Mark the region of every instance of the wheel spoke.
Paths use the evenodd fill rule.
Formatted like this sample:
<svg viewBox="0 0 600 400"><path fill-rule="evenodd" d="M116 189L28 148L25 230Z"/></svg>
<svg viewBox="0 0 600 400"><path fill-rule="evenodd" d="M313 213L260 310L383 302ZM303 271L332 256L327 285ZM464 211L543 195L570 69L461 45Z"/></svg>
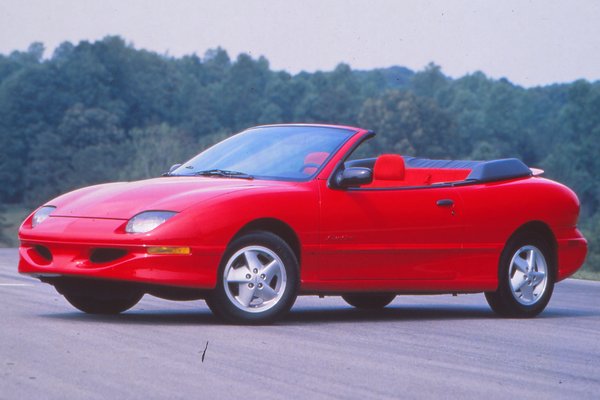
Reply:
<svg viewBox="0 0 600 400"><path fill-rule="evenodd" d="M520 289L521 294L526 301L533 301L533 287L529 285L523 285Z"/></svg>
<svg viewBox="0 0 600 400"><path fill-rule="evenodd" d="M528 268L530 271L533 270L536 265L537 259L537 255L535 251L533 250L529 250L527 253L527 264L529 268Z"/></svg>
<svg viewBox="0 0 600 400"><path fill-rule="evenodd" d="M264 277L265 282L270 283L275 275L280 271L280 265L277 260L273 260L262 269L261 274L265 274L265 279Z"/></svg>
<svg viewBox="0 0 600 400"><path fill-rule="evenodd" d="M244 252L244 256L247 262L247 265L250 271L253 271L254 269L259 270L263 268L263 266L258 258L258 252L250 250Z"/></svg>
<svg viewBox="0 0 600 400"><path fill-rule="evenodd" d="M257 290L256 295L264 301L268 301L271 300L277 296L277 292L274 289L267 285L263 285L262 289Z"/></svg>
<svg viewBox="0 0 600 400"><path fill-rule="evenodd" d="M535 282L538 283L544 280L546 274L545 272L535 271L531 271L530 274L534 279Z"/></svg>
<svg viewBox="0 0 600 400"><path fill-rule="evenodd" d="M522 274L519 280L512 280L511 278L511 285L513 286L513 290L516 291L520 290L523 286L527 284L527 280L524 277Z"/></svg>
<svg viewBox="0 0 600 400"><path fill-rule="evenodd" d="M518 256L514 258L514 264L513 264L520 272L525 273L526 273L529 265L527 261Z"/></svg>
<svg viewBox="0 0 600 400"><path fill-rule="evenodd" d="M253 300L255 292L255 286L254 288L250 288L247 284L240 284L239 286L239 290L238 299L243 306L248 307L252 300Z"/></svg>
<svg viewBox="0 0 600 400"><path fill-rule="evenodd" d="M247 278L248 274L248 270L244 267L240 267L236 269L230 269L227 275L226 279L228 283L246 283L250 281L250 280L251 279Z"/></svg>

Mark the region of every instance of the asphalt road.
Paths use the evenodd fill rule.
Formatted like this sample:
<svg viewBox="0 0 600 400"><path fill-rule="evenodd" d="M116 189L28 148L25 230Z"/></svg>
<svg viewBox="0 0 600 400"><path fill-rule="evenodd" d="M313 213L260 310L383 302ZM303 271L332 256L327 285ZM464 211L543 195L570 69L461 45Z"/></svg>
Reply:
<svg viewBox="0 0 600 400"><path fill-rule="evenodd" d="M379 399L387 398L596 399L600 398L600 283L574 280L559 283L547 310L540 317L531 320L499 319L492 314L482 295L446 296L401 296L382 312L366 312L352 309L339 298L300 297L286 320L272 326L250 327L224 325L215 319L202 301L172 302L145 296L139 304L127 313L113 317L90 316L76 311L50 286L16 274L17 256L15 249L0 249L0 399L130 399L309 398L313 399L342 398Z"/></svg>

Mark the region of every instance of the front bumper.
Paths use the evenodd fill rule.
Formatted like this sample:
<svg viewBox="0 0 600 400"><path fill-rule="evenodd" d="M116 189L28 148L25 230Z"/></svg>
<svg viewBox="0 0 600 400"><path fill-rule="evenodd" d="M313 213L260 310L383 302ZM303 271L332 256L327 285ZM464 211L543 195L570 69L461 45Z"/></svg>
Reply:
<svg viewBox="0 0 600 400"><path fill-rule="evenodd" d="M22 226L19 234L21 241L19 251L20 259L18 269L20 273L42 278L65 276L126 281L160 285L207 289L213 289L216 285L217 270L224 249L199 245L189 245L189 240L180 237L165 239L151 235L130 235L122 232L125 221L108 219L66 218L51 218L34 229L28 227L28 219ZM185 246L191 249L190 254L148 254L148 246Z"/></svg>
<svg viewBox="0 0 600 400"><path fill-rule="evenodd" d="M37 242L23 242L19 249L20 259L18 269L20 273L38 277L68 276L127 281L170 286L189 287L207 289L214 288L216 284L217 268L221 257L217 254L203 254L197 249L192 248L191 255L148 255L145 246L99 246L92 244L81 244L35 241ZM92 255L99 250L110 252L115 249L119 251L114 254L123 254L113 260L102 262L92 261Z"/></svg>

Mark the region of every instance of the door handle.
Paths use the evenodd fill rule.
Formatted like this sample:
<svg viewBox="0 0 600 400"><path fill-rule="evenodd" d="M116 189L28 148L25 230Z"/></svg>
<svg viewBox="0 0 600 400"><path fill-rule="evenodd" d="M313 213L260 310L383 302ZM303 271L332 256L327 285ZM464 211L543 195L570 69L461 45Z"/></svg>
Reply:
<svg viewBox="0 0 600 400"><path fill-rule="evenodd" d="M441 200L437 200L436 205L442 207L449 207L454 205L454 201L451 199L439 199Z"/></svg>

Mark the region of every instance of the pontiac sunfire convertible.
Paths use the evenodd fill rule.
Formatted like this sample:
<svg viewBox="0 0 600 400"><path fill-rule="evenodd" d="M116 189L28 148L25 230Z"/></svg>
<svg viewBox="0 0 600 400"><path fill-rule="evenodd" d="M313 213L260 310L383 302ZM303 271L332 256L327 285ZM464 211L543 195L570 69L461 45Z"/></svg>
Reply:
<svg viewBox="0 0 600 400"><path fill-rule="evenodd" d="M117 314L134 306L145 293L171 300L204 299L215 315L234 323L267 323L280 317L290 309L298 295L341 295L352 307L383 308L398 294L484 293L489 305L499 316L532 317L543 311L551 298L554 284L570 276L583 264L588 244L576 227L579 211L579 200L569 188L540 176L543 171L529 168L516 158L487 161L431 160L391 154L359 158L360 146L375 133L360 128L319 125L276 125L251 128L210 148L159 178L86 187L57 197L35 211L22 223L19 271L53 285L73 306L87 313Z"/></svg>

